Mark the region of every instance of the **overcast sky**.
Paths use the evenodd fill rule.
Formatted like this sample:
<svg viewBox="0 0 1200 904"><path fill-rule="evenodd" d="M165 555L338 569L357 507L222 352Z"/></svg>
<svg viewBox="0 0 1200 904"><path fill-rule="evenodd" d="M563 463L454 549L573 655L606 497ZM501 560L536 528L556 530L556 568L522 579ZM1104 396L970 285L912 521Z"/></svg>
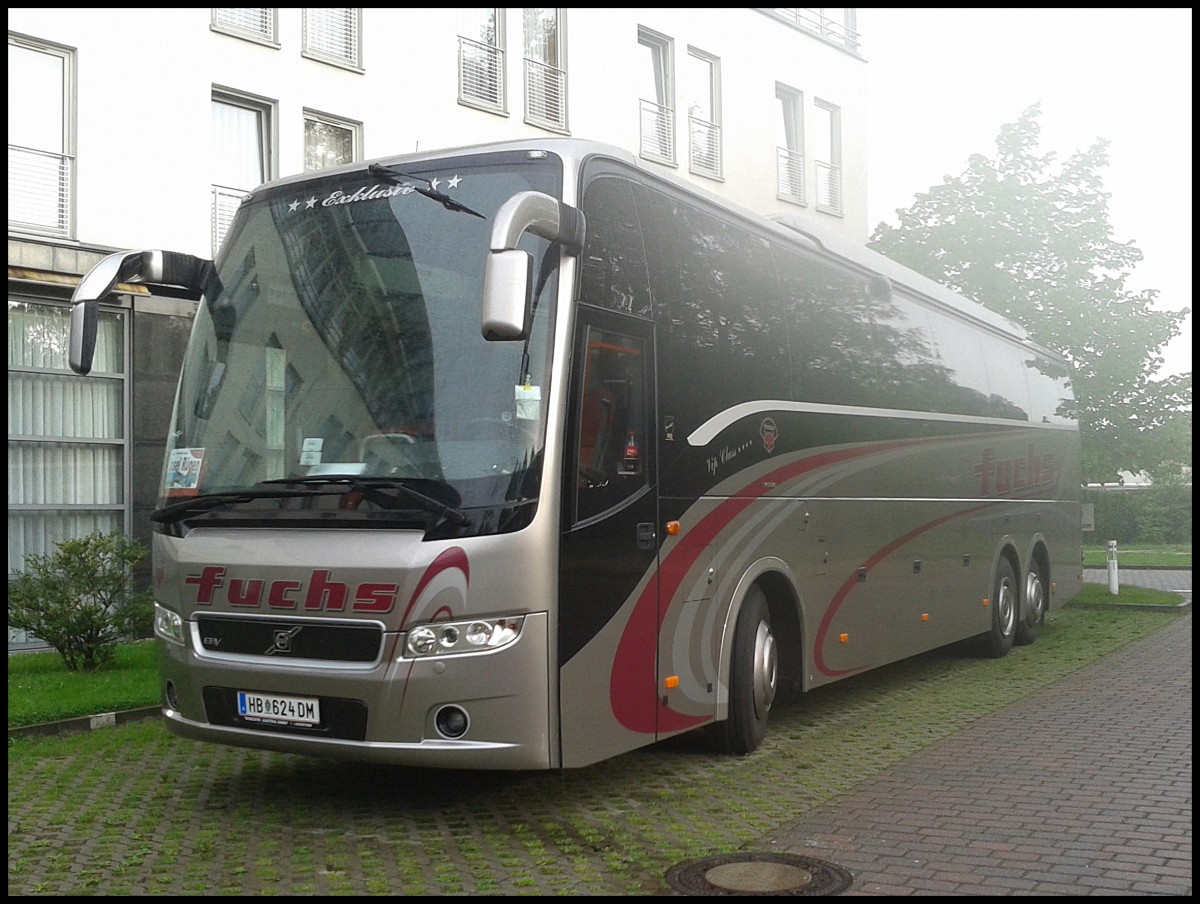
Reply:
<svg viewBox="0 0 1200 904"><path fill-rule="evenodd" d="M1110 221L1117 241L1132 241L1145 256L1125 284L1129 290L1158 289L1162 309L1192 308L1192 11L1188 8L1128 9L978 9L858 8L858 20L869 83L869 229L883 221L896 222L895 209L909 207L915 197L948 176L961 176L972 153L995 156L995 140L1002 124L1012 122L1029 106L1041 101L1041 153L1055 152L1057 164L1101 138L1108 140L1109 166L1099 172L1110 198ZM1162 374L1191 372L1191 317L1187 318L1183 335L1168 346Z"/></svg>

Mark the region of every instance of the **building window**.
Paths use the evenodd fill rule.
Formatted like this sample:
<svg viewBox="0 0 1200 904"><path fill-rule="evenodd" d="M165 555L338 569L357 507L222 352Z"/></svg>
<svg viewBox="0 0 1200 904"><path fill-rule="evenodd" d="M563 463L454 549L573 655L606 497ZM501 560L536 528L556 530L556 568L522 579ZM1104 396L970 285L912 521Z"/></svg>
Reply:
<svg viewBox="0 0 1200 904"><path fill-rule="evenodd" d="M719 59L694 48L689 48L687 85L688 95L689 155L689 168L692 173L718 179L722 177L722 150L720 116L720 77Z"/></svg>
<svg viewBox="0 0 1200 904"><path fill-rule="evenodd" d="M565 52L565 31L563 27L563 10L552 8L524 8L524 25L525 121L529 124L556 131L567 131Z"/></svg>
<svg viewBox="0 0 1200 904"><path fill-rule="evenodd" d="M303 55L316 60L362 71L361 49L361 8L304 8L303 13Z"/></svg>
<svg viewBox="0 0 1200 904"><path fill-rule="evenodd" d="M304 169L309 172L354 162L361 159L361 124L351 122L311 111L304 111Z"/></svg>
<svg viewBox="0 0 1200 904"><path fill-rule="evenodd" d="M277 8L212 8L210 27L214 31L278 48Z"/></svg>
<svg viewBox="0 0 1200 904"><path fill-rule="evenodd" d="M62 540L82 537L94 532L127 531L127 462L126 317L123 312L101 309L91 376L77 377L68 367L70 308L10 296L8 304L9 516L8 573L23 571L27 555L51 555ZM9 643L29 640L10 631Z"/></svg>
<svg viewBox="0 0 1200 904"><path fill-rule="evenodd" d="M459 103L501 113L506 112L505 54L504 21L501 8L465 8L461 10L462 26L458 41Z"/></svg>
<svg viewBox="0 0 1200 904"><path fill-rule="evenodd" d="M75 187L75 119L73 92L75 54L73 50L10 35L8 45L9 106L8 185L8 221L10 229L58 237L72 238L74 229L73 210Z"/></svg>
<svg viewBox="0 0 1200 904"><path fill-rule="evenodd" d="M777 192L780 199L799 204L806 204L804 169L803 138L803 93L780 83L776 83L776 97L779 103L776 128L777 174Z"/></svg>
<svg viewBox="0 0 1200 904"><path fill-rule="evenodd" d="M673 53L673 41L669 38L645 28L638 27L638 44L644 50L639 68L641 83L639 102L640 130L640 155L647 159L670 164L675 164L675 127Z"/></svg>
<svg viewBox="0 0 1200 904"><path fill-rule="evenodd" d="M814 152L816 168L816 206L819 211L841 215L842 211L842 187L840 107L815 98L814 137Z"/></svg>
<svg viewBox="0 0 1200 904"><path fill-rule="evenodd" d="M242 197L271 177L272 115L273 106L268 102L216 91L212 103L211 139L212 163L212 252L215 256Z"/></svg>

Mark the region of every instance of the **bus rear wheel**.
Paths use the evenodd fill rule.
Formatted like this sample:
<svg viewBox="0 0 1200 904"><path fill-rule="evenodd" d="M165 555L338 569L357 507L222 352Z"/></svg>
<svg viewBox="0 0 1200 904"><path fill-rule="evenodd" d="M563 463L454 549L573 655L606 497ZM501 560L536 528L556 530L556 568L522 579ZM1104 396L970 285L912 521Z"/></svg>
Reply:
<svg viewBox="0 0 1200 904"><path fill-rule="evenodd" d="M1019 599L1016 575L1011 562L1006 558L1001 558L997 565L995 581L990 601L991 623L990 629L979 637L981 651L986 657L997 658L1005 656L1011 649L1015 638Z"/></svg>
<svg viewBox="0 0 1200 904"><path fill-rule="evenodd" d="M1035 641L1045 621L1048 599L1046 582L1039 563L1035 560L1031 560L1024 584L1024 592L1022 616L1018 620L1016 626L1015 643L1019 645L1028 645Z"/></svg>
<svg viewBox="0 0 1200 904"><path fill-rule="evenodd" d="M763 591L755 585L748 592L736 624L730 682L728 719L712 726L716 748L722 752L738 755L748 754L757 748L765 736L769 712L778 688L778 650L771 628L768 605Z"/></svg>

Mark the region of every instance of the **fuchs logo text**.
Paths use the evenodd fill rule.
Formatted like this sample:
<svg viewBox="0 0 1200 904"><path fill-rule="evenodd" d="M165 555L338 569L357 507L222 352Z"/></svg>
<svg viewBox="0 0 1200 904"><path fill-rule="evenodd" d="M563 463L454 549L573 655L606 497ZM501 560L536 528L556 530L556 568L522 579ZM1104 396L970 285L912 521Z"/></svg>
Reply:
<svg viewBox="0 0 1200 904"><path fill-rule="evenodd" d="M184 583L197 586L195 603L201 605L226 604L231 606L251 608L264 606L272 610L347 611L381 613L389 612L395 604L399 588L397 584L363 583L354 586L331 580L332 572L325 570L312 571L308 580L278 580L270 582L252 578L226 578L226 568L218 566L202 568L200 574L189 574Z"/></svg>
<svg viewBox="0 0 1200 904"><path fill-rule="evenodd" d="M980 480L980 496L987 496L1005 494L1053 485L1057 474L1057 461L1053 453L1036 453L1034 446L1029 445L1025 456L997 459L991 447L983 450L980 463L974 466L974 473Z"/></svg>

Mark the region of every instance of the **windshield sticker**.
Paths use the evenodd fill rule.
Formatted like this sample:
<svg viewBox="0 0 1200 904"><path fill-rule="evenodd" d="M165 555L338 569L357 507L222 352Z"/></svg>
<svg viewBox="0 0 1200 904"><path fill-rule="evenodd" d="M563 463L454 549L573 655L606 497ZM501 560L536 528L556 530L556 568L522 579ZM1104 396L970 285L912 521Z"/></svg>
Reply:
<svg viewBox="0 0 1200 904"><path fill-rule="evenodd" d="M203 448L184 448L172 450L169 458L165 482L166 494L170 496L191 496L198 495L198 485L205 452Z"/></svg>
<svg viewBox="0 0 1200 904"><path fill-rule="evenodd" d="M300 462L301 465L313 465L320 464L322 460L323 438L306 437L303 441Z"/></svg>
<svg viewBox="0 0 1200 904"><path fill-rule="evenodd" d="M531 384L527 381L525 385L517 385L515 388L516 418L526 420L537 420L540 410L541 390L540 386Z"/></svg>
<svg viewBox="0 0 1200 904"><path fill-rule="evenodd" d="M317 206L330 207L411 194L420 191L417 187L407 183L388 185L376 183L370 186L363 186L350 193L337 189L324 198L319 198L314 195L292 201L287 205L289 213L295 213L301 209L312 210ZM457 175L445 180L436 177L428 182L434 192L440 192L440 186L450 189L458 188L463 178Z"/></svg>

